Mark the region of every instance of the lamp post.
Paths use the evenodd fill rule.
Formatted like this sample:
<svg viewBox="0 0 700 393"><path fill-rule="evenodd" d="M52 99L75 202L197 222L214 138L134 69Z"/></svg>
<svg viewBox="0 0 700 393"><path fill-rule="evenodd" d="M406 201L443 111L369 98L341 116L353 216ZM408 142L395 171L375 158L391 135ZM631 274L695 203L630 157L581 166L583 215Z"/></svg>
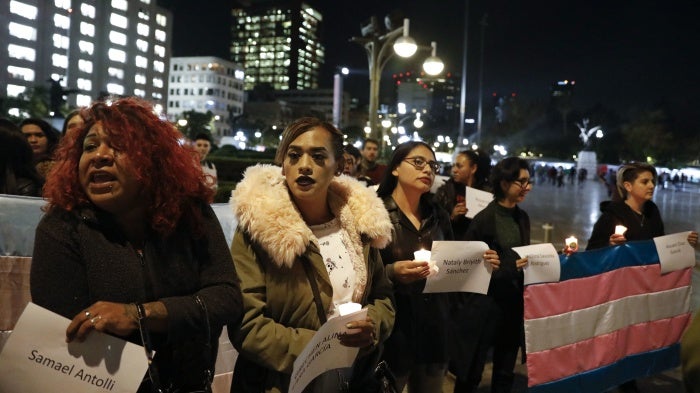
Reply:
<svg viewBox="0 0 700 393"><path fill-rule="evenodd" d="M354 37L350 40L359 44L365 48L368 58L370 89L369 96L368 125L370 129L369 137L383 141L383 131L378 125L379 90L382 70L391 56L395 53L402 57L411 57L419 47L409 35L409 19L403 19L403 26L387 31L380 30L376 17L372 16L370 20L370 24L362 28L363 37ZM442 71L442 61L435 56L435 43L432 43L432 54L423 66L427 73L438 71L434 75Z"/></svg>

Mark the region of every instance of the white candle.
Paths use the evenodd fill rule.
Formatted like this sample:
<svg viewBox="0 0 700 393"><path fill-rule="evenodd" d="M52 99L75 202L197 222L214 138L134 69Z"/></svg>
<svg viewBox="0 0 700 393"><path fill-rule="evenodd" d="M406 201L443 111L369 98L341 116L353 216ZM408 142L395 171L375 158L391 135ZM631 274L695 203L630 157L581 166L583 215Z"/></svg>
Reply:
<svg viewBox="0 0 700 393"><path fill-rule="evenodd" d="M338 305L338 311L341 316L347 315L357 311L361 310L362 307L361 304L352 302L349 302Z"/></svg>
<svg viewBox="0 0 700 393"><path fill-rule="evenodd" d="M428 263L431 259L431 251L422 249L421 250L415 251L414 254L414 260L417 261L428 261Z"/></svg>
<svg viewBox="0 0 700 393"><path fill-rule="evenodd" d="M565 245L570 248L573 249L577 249L578 247L578 241L576 237L572 236L565 239Z"/></svg>
<svg viewBox="0 0 700 393"><path fill-rule="evenodd" d="M615 234L620 235L624 235L627 229L628 228L622 225L616 225L615 228Z"/></svg>

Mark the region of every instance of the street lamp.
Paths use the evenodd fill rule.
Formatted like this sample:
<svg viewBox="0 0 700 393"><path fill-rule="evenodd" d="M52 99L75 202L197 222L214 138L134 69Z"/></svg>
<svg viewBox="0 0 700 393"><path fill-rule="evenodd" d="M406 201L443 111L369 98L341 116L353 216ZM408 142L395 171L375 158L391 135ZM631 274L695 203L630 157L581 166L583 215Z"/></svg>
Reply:
<svg viewBox="0 0 700 393"><path fill-rule="evenodd" d="M352 37L351 41L363 45L368 56L369 76L370 83L368 119L371 132L370 136L376 139L382 139L383 131L378 126L378 113L379 90L382 70L391 56L395 53L403 57L411 57L419 47L409 35L409 19L405 18L402 26L390 31L380 31L377 18L373 16L370 20L370 24L362 28L363 37ZM432 46L433 51L428 68L434 71L438 68L435 64L443 62L435 56L435 46ZM438 73L443 69L439 68ZM393 48L393 53L389 48Z"/></svg>

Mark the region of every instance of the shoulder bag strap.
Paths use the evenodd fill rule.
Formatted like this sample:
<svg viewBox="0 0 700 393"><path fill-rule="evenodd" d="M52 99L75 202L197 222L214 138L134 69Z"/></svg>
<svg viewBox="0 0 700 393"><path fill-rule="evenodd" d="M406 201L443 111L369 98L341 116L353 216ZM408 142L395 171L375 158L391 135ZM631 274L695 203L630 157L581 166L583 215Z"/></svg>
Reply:
<svg viewBox="0 0 700 393"><path fill-rule="evenodd" d="M324 312L324 308L321 300L317 282L313 276L313 272L311 270L310 261L306 258L302 256L302 265L304 269L312 290L314 299L316 307L319 320L323 325L327 320L326 313Z"/></svg>

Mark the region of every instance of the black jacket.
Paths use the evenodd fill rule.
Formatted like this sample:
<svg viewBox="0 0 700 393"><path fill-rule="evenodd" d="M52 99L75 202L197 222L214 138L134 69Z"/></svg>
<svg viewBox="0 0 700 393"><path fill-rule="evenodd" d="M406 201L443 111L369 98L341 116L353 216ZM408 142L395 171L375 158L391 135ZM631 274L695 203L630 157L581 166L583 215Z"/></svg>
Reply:
<svg viewBox="0 0 700 393"><path fill-rule="evenodd" d="M616 225L623 225L628 228L624 235L628 241L647 240L664 235L664 227L658 207L651 201L647 201L643 206L643 215L640 216L636 213L623 201L605 201L600 203L600 209L602 214L594 225L592 233L587 245L587 250L591 250L609 246L609 237L614 233Z"/></svg>
<svg viewBox="0 0 700 393"><path fill-rule="evenodd" d="M447 350L449 341L448 306L447 295L442 293L432 294L422 294L425 284L425 279L407 285L396 282L393 278L393 268L388 268L387 272L394 283L396 306L396 316L393 333L385 343L385 357L393 371L403 375L413 364L444 363L448 360ZM419 230L415 228L408 218L401 211L391 196L383 198L392 224L392 242L380 252L385 265L392 264L397 261L414 259L413 253L421 248L430 250L434 240L454 240L448 214L427 195L422 198L421 205L423 221Z"/></svg>
<svg viewBox="0 0 700 393"><path fill-rule="evenodd" d="M243 312L241 291L230 253L218 220L210 206L202 205L205 235L196 240L189 227L181 221L173 234L166 238L153 235L146 242L141 257L131 245L110 216L87 207L73 211L53 210L46 214L37 226L30 279L32 302L71 319L98 300L122 303L162 301L168 312L168 332L151 334L156 352L154 363L164 384L170 382L181 387L197 385L201 380L203 367L213 367L219 338L223 325L229 325L229 329L237 329ZM211 329L211 353L206 353L203 339L203 312L193 297L196 293L206 305ZM138 332L134 332L127 340L141 344Z"/></svg>

